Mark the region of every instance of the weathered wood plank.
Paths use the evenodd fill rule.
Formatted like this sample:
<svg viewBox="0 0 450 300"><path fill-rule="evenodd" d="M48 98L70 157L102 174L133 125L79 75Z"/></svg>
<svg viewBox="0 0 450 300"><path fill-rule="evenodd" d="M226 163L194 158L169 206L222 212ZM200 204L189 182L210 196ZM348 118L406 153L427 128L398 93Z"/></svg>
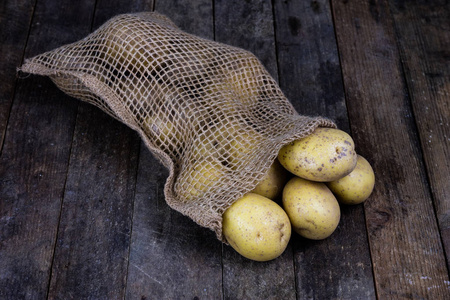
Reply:
<svg viewBox="0 0 450 300"><path fill-rule="evenodd" d="M275 1L276 29L276 40L280 74L284 74L280 81L280 85L287 96L296 108L299 113L312 116L319 115L328 117L335 121L340 129L349 132L349 127L344 96L342 77L340 75L340 68L329 5L326 1Z"/></svg>
<svg viewBox="0 0 450 300"><path fill-rule="evenodd" d="M115 120L97 108L85 103L80 103L71 155L54 258L49 293L50 299L63 299L72 298L121 299L125 296L132 223L133 203L140 143L138 135L129 128ZM95 17L91 23L95 29L111 17L117 14L127 12L131 6L117 1L97 1L94 15L93 10L84 12Z"/></svg>
<svg viewBox="0 0 450 300"><path fill-rule="evenodd" d="M278 78L278 72L276 59L274 29L272 5L269 1L239 1L235 0L229 1L220 0L215 2L215 8L214 14L215 22L215 40L245 49L256 55L272 76L276 79Z"/></svg>
<svg viewBox="0 0 450 300"><path fill-rule="evenodd" d="M386 1L333 1L332 5L350 119L353 136L359 146L357 150L368 155L368 160L372 163L377 177L375 190L371 200L365 204L365 210L377 295L380 299L395 298L428 299L450 299L448 272L424 169L418 137L411 109L410 99L406 87L391 15Z"/></svg>
<svg viewBox="0 0 450 300"><path fill-rule="evenodd" d="M339 60L330 7L328 1L275 1L275 15L278 58L280 69L280 85L299 113L307 115L321 115L335 120L339 128L349 132L349 124L347 115ZM294 236L293 241L295 260L297 295L298 299L368 299L375 298L375 292L363 210L362 205L351 207L341 205L341 221L336 231L328 238L322 241L313 241Z"/></svg>
<svg viewBox="0 0 450 300"><path fill-rule="evenodd" d="M155 0L155 11L166 15L181 29L198 36L210 39L214 39L213 26L213 15L212 6L214 1L209 0L192 0L194 1L176 0L161 1Z"/></svg>
<svg viewBox="0 0 450 300"><path fill-rule="evenodd" d="M248 50L255 54L274 78L278 79L278 72L276 62L276 54L274 40L274 29L272 7L270 1L215 1L215 40ZM292 260L292 251L290 245L281 256L272 261L262 263L249 260L243 257L228 245L223 247L223 287L225 299L295 299L295 278Z"/></svg>
<svg viewBox="0 0 450 300"><path fill-rule="evenodd" d="M93 298L100 299L119 299L124 297L125 292L132 221L133 201L138 158L139 140L131 130L98 109L86 104L80 104L70 161L54 258L49 295L50 299L65 299L73 297L79 299Z"/></svg>
<svg viewBox="0 0 450 300"><path fill-rule="evenodd" d="M29 30L31 20L36 0L8 1L5 0L0 7L0 35L1 39L0 50L0 82L3 82L0 86L0 153L2 148L5 133L8 120L16 83L16 70L22 61Z"/></svg>
<svg viewBox="0 0 450 300"><path fill-rule="evenodd" d="M2 268L0 296L10 299L42 299L46 298L62 198L63 194L76 114L77 103L55 88L51 81L46 78L32 76L18 81L0 160L0 200L1 230L0 257ZM74 6L68 1L48 2L40 2L36 5L25 56L30 57L81 37L87 32L91 20L82 13L93 8L90 2L80 1ZM75 26L80 24L87 24L87 26Z"/></svg>
<svg viewBox="0 0 450 300"><path fill-rule="evenodd" d="M450 268L450 203L450 99L450 2L434 1L430 2L416 1L407 4L396 1L390 1L390 6L393 13L394 22L400 47L400 53L420 138L435 205L436 212L444 245L447 255L447 263Z"/></svg>
<svg viewBox="0 0 450 300"><path fill-rule="evenodd" d="M170 208L165 201L163 189L168 172L143 145L142 147L139 164L138 180L136 188L135 209L133 221L132 246L130 254L127 287L127 299L196 299L222 299L222 287L221 245L213 232L197 225L193 221Z"/></svg>
<svg viewBox="0 0 450 300"><path fill-rule="evenodd" d="M113 0L98 0L95 9L95 14L93 26L93 30L96 29L107 21L114 16L120 14L136 12L147 11L152 11L154 6L154 0L146 0L142 1L138 0L129 1Z"/></svg>
<svg viewBox="0 0 450 300"><path fill-rule="evenodd" d="M129 262L129 270L127 290L127 299L222 299L222 291L221 243L217 240L215 234L210 230L200 227L187 217L170 208L165 201L163 188L169 172L153 156L148 149L142 146L141 151L136 192L133 222L132 243ZM212 1L157 1L155 10L166 15L173 20L176 25L190 33L212 39L213 35L212 10Z"/></svg>
<svg viewBox="0 0 450 300"><path fill-rule="evenodd" d="M59 217L62 195L64 187L73 127L75 122L76 104L54 89L53 84L42 78L29 78L18 83L18 90L15 96L0 162L0 261L1 267L0 287L0 298L15 299L33 298L42 299L46 297L55 240Z"/></svg>

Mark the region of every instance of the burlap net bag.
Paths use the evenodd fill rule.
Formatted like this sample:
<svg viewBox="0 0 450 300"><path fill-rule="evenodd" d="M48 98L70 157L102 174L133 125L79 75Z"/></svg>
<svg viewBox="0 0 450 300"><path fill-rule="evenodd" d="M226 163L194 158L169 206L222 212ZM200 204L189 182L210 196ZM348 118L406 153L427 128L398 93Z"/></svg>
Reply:
<svg viewBox="0 0 450 300"><path fill-rule="evenodd" d="M145 144L170 172L164 190L167 203L174 209L188 216L200 225L214 230L219 240L226 241L222 235L222 214L234 201L253 189L265 174L282 146L294 140L308 135L318 126L336 127L333 122L325 118L300 116L283 94L275 81L254 55L241 49L195 36L182 31L165 16L152 12L119 15L111 19L97 30L82 40L26 60L20 71L49 76L60 89L72 96L95 105L138 132Z"/></svg>

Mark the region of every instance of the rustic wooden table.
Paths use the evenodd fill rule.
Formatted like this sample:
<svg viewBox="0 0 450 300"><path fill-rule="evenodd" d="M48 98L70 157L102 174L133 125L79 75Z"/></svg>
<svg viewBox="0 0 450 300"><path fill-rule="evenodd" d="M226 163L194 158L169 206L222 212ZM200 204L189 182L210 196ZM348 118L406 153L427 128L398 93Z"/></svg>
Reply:
<svg viewBox="0 0 450 300"><path fill-rule="evenodd" d="M3 0L0 6L0 220L0 299L357 299L450 299L450 286L448 256L450 249L450 49L450 6L448 1L346 0L249 1L201 0L96 0ZM276 260L264 263L248 261L216 239L215 234L168 207L164 199L163 188L168 172L143 145L135 132L94 107L65 95L47 77L19 76L16 71L24 59L84 37L112 16L120 13L149 10L164 13L187 32L244 48L257 55L301 114L326 116L335 120L339 127L353 135L359 153L372 162L377 178L375 192L364 205L342 207L341 224L333 235L324 241L309 241L294 235L285 253Z"/></svg>

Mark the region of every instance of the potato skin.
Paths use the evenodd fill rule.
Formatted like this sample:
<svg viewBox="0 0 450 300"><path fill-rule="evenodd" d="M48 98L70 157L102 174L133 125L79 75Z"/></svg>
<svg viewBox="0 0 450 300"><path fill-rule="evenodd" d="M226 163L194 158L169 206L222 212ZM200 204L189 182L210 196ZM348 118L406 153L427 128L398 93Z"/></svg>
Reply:
<svg viewBox="0 0 450 300"><path fill-rule="evenodd" d="M252 190L252 192L266 197L272 200L276 201L281 199L282 192L285 184L290 179L290 175L288 171L283 167L277 159L275 159L262 181Z"/></svg>
<svg viewBox="0 0 450 300"><path fill-rule="evenodd" d="M207 158L202 160L196 161L187 169L183 170L176 183L175 184L175 191L180 197L186 201L190 201L197 197L202 196L207 191L214 188L219 180L225 175L223 167L217 159Z"/></svg>
<svg viewBox="0 0 450 300"><path fill-rule="evenodd" d="M280 206L273 201L260 195L252 193L248 193L236 201L227 209L223 215L223 233L228 243L241 255L249 259L257 261L266 261L274 259L282 254L286 248L291 235L291 225L288 216Z"/></svg>
<svg viewBox="0 0 450 300"><path fill-rule="evenodd" d="M353 139L345 132L341 130L332 128L323 128L319 127L313 133L306 137L295 141L285 146L279 151L278 158L281 164L289 171L297 176L308 180L320 182L328 182L336 180L345 176L351 172L356 167L357 156Z"/></svg>
<svg viewBox="0 0 450 300"><path fill-rule="evenodd" d="M248 156L257 149L258 146L262 137L257 131L247 126L243 126L238 123L227 125L225 136L227 140L224 145L225 150L228 154L227 160L231 169L238 170L246 167L243 163Z"/></svg>
<svg viewBox="0 0 450 300"><path fill-rule="evenodd" d="M338 225L340 220L340 207L338 202L332 193L324 183L314 182L297 177L293 177L286 185L283 191L283 205L284 209L288 215L294 231L306 238L316 240L321 240L327 238L334 232Z"/></svg>
<svg viewBox="0 0 450 300"><path fill-rule="evenodd" d="M364 202L372 193L375 183L375 174L369 162L365 158L360 155L358 155L356 168L351 173L344 177L332 182L327 183L327 185L337 198L340 203L350 205L358 204Z"/></svg>

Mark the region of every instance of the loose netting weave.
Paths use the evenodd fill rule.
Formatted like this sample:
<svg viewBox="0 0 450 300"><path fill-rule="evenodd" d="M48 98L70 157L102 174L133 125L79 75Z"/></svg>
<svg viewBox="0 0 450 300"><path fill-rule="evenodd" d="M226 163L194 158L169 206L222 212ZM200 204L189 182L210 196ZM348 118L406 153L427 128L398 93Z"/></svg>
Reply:
<svg viewBox="0 0 450 300"><path fill-rule="evenodd" d="M95 105L138 132L147 147L170 170L164 189L166 200L170 207L188 216L200 225L214 230L220 240L226 242L222 234L222 214L234 201L253 189L264 176L282 146L294 140L308 135L318 126L336 127L333 122L325 118L300 116L283 94L278 85L254 55L244 50L189 34L179 29L166 16L153 12L117 15L84 39L26 60L21 70L25 72L49 76L60 89L72 96Z"/></svg>

